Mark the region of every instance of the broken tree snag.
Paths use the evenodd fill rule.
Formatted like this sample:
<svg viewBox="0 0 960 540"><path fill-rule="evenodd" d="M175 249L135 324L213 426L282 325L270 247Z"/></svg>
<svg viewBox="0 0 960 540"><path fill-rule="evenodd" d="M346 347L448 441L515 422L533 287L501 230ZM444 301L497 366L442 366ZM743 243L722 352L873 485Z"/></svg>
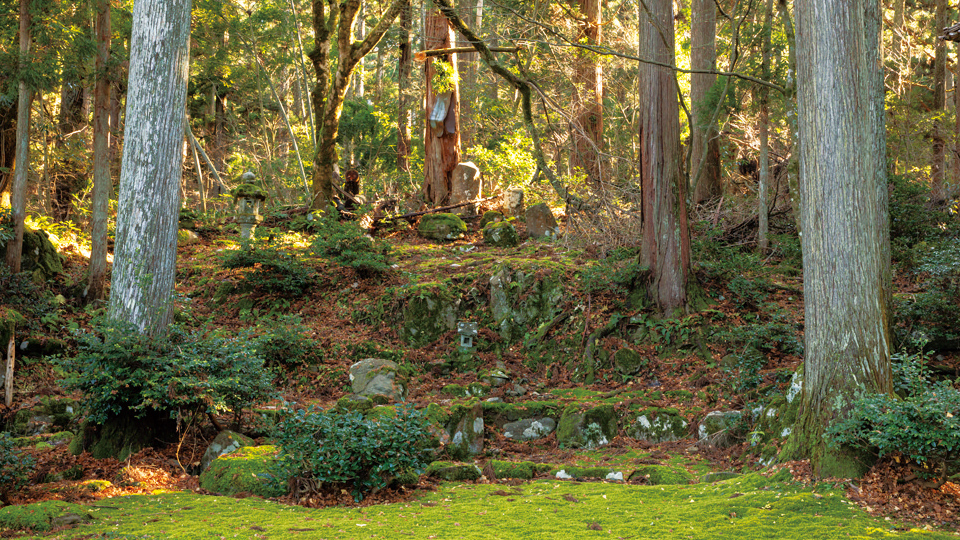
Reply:
<svg viewBox="0 0 960 540"><path fill-rule="evenodd" d="M429 58L451 54L470 53L476 52L476 48L472 47L459 47L421 51L415 52L415 61L422 62ZM496 52L519 53L523 48L519 46L513 47L489 47L490 52Z"/></svg>
<svg viewBox="0 0 960 540"><path fill-rule="evenodd" d="M456 54L446 54L434 57L425 63L426 94L425 99L426 111L424 140L425 154L423 191L425 200L435 206L443 206L449 202L453 170L460 161L459 94ZM433 11L427 17L425 23L425 49L449 49L454 40L453 32L446 18L437 11Z"/></svg>
<svg viewBox="0 0 960 540"><path fill-rule="evenodd" d="M5 405L7 408L12 407L14 366L15 362L15 327L12 322L10 325L10 337L7 346L7 353L5 375L4 383L5 385Z"/></svg>

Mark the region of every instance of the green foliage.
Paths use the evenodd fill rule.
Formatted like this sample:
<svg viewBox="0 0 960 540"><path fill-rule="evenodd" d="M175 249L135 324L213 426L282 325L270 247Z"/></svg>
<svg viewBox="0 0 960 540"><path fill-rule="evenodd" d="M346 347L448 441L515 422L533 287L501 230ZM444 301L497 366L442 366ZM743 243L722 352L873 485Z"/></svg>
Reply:
<svg viewBox="0 0 960 540"><path fill-rule="evenodd" d="M954 239L945 239L942 243L931 245L921 241L914 249L918 274L924 281L922 290L912 295L895 297L894 308L894 337L900 345L914 348L921 342L930 342L939 343L960 339L960 333L955 322L960 319L960 247Z"/></svg>
<svg viewBox="0 0 960 540"><path fill-rule="evenodd" d="M222 259L222 263L225 268L253 268L253 270L245 273L239 287L243 290L250 292L255 291L262 295L273 294L285 297L295 297L303 294L314 285L314 276L312 271L298 260L295 255L284 250L264 248L252 248L227 252Z"/></svg>
<svg viewBox="0 0 960 540"><path fill-rule="evenodd" d="M351 221L340 222L336 217L334 212L328 212L320 217L316 235L310 248L315 254L330 260L340 265L353 268L362 274L378 274L390 270L389 253L389 245L385 242L371 238L358 223Z"/></svg>
<svg viewBox="0 0 960 540"><path fill-rule="evenodd" d="M452 64L439 58L434 58L432 64L434 71L431 83L434 91L436 95L447 93L453 91L458 81L458 76Z"/></svg>
<svg viewBox="0 0 960 540"><path fill-rule="evenodd" d="M932 384L917 384L913 380L909 385L912 391L904 398L886 394L863 395L856 400L848 416L830 426L825 435L829 445L846 445L876 453L879 457L902 455L916 464L915 468L920 478L935 479L941 484L957 467L957 461L960 456L960 393L947 382Z"/></svg>
<svg viewBox="0 0 960 540"><path fill-rule="evenodd" d="M188 333L175 326L169 336L154 337L142 335L129 325L115 323L100 326L91 332L80 332L77 336L79 353L73 357L56 359L67 375L62 382L65 388L83 393L82 406L91 421L100 424L125 412L132 412L138 417L145 417L150 410L169 414L172 419L191 412L220 412L231 410L236 414L244 408L273 399L277 394L271 383L271 371L265 369L258 342L247 333L229 337L219 333L203 334L199 332Z"/></svg>
<svg viewBox="0 0 960 540"><path fill-rule="evenodd" d="M891 355L891 364L894 389L898 395L903 396L917 395L933 383L927 364L932 352L912 354L901 351Z"/></svg>
<svg viewBox="0 0 960 540"><path fill-rule="evenodd" d="M931 212L927 204L929 193L929 187L924 183L906 176L896 175L890 175L889 180L890 201L889 205L890 219L891 247L894 260L909 262L909 251L915 244L939 235L938 222L940 215L935 212Z"/></svg>
<svg viewBox="0 0 960 540"><path fill-rule="evenodd" d="M24 452L16 448L14 439L8 432L1 432L0 437L0 500L6 500L8 496L26 486L36 461Z"/></svg>
<svg viewBox="0 0 960 540"><path fill-rule="evenodd" d="M467 154L476 164L483 173L485 177L491 179L494 184L504 188L517 187L526 185L530 179L536 167L536 161L532 153L532 141L523 130L517 130L484 146L477 145L467 149Z"/></svg>
<svg viewBox="0 0 960 540"><path fill-rule="evenodd" d="M287 366L300 363L309 364L318 364L322 357L319 343L303 335L309 330L304 327L300 318L295 316L280 316L275 320L269 321L258 327L258 347L267 367Z"/></svg>
<svg viewBox="0 0 960 540"><path fill-rule="evenodd" d="M803 354L803 344L798 335L798 329L795 324L786 323L781 317L775 317L770 322L728 327L714 334L714 339L733 348L732 356L725 367L731 376L731 383L736 391L746 391L757 387L761 381L761 371L767 363L769 354L777 352L784 354L800 356Z"/></svg>
<svg viewBox="0 0 960 540"><path fill-rule="evenodd" d="M24 317L18 333L26 329L32 332L42 332L44 321L55 315L53 305L45 297L42 290L34 283L29 272L12 273L6 264L0 264L0 306L14 310Z"/></svg>
<svg viewBox="0 0 960 540"><path fill-rule="evenodd" d="M757 309L767 297L770 289L770 284L767 280L761 279L749 279L742 276L735 276L727 285L737 305L741 309L748 308Z"/></svg>
<svg viewBox="0 0 960 540"><path fill-rule="evenodd" d="M432 438L428 429L429 423L425 415L411 407L400 407L394 416L383 415L367 420L358 412L330 413L314 410L287 411L277 426L275 437L281 449L279 460L284 472L281 476L310 478L317 481L344 485L350 488L355 499L359 501L367 494L385 487L399 474L411 470L420 475L428 462L424 441Z"/></svg>

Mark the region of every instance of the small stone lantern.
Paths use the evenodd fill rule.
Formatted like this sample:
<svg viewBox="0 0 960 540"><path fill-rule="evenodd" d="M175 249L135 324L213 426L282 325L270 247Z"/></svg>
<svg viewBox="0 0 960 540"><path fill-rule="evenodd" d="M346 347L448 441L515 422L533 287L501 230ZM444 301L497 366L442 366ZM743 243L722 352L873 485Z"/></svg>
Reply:
<svg viewBox="0 0 960 540"><path fill-rule="evenodd" d="M463 349L468 349L473 347L473 338L478 335L478 323L474 322L458 322L458 327L457 331L460 336L460 347Z"/></svg>
<svg viewBox="0 0 960 540"><path fill-rule="evenodd" d="M252 183L255 179L253 172L245 172L240 178L241 184L231 190L237 209L237 221L241 227L241 240L245 242L252 240L254 229L262 220L260 213L261 206L266 197L265 191Z"/></svg>

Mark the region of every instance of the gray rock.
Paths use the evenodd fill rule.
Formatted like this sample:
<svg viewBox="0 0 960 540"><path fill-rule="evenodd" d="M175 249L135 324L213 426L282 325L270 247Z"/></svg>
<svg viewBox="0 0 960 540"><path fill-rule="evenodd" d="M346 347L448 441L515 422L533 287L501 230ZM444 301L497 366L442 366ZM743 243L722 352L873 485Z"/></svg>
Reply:
<svg viewBox="0 0 960 540"><path fill-rule="evenodd" d="M522 189L516 188L506 189L504 196L504 204L505 214L510 217L519 217L523 215L524 203L524 193Z"/></svg>
<svg viewBox="0 0 960 540"><path fill-rule="evenodd" d="M658 443L679 440L685 438L687 434L688 422L681 416L663 411L658 411L655 415L645 414L637 416L636 421L626 429L626 434L635 439L647 441L653 443Z"/></svg>
<svg viewBox="0 0 960 540"><path fill-rule="evenodd" d="M540 238L557 239L559 232L559 227L550 209L545 202L529 207L526 212L526 219L527 231L530 236L534 238Z"/></svg>
<svg viewBox="0 0 960 540"><path fill-rule="evenodd" d="M232 452L242 447L251 446L255 444L253 440L241 434L229 430L225 430L220 432L211 444L207 448L201 460L201 467L200 472L205 471L214 460L221 456Z"/></svg>
<svg viewBox="0 0 960 540"><path fill-rule="evenodd" d="M477 405L465 411L465 412L456 423L455 427L450 430L450 438L447 448L448 454L455 459L465 459L482 453L484 446L484 430L483 409L481 405Z"/></svg>
<svg viewBox="0 0 960 540"><path fill-rule="evenodd" d="M435 214L427 214L421 217L418 226L418 232L424 237L440 241L453 240L462 237L467 231L467 227L463 220L454 214L448 213L439 213Z"/></svg>
<svg viewBox="0 0 960 540"><path fill-rule="evenodd" d="M505 424L503 429L505 437L519 441L528 441L542 438L550 434L556 427L556 422L547 416L542 418L526 419Z"/></svg>
<svg viewBox="0 0 960 540"><path fill-rule="evenodd" d="M705 445L710 447L725 448L730 446L737 442L739 435L737 432L737 427L742 417L742 411L714 411L707 414L698 426L698 437L701 445Z"/></svg>
<svg viewBox="0 0 960 540"><path fill-rule="evenodd" d="M398 367L396 363L388 360L373 358L368 358L352 365L349 370L349 375L354 393L363 396L383 396L396 401L402 400L405 395L404 385L396 379Z"/></svg>
<svg viewBox="0 0 960 540"><path fill-rule="evenodd" d="M452 205L470 201L481 197L481 176L479 168L473 162L461 162L454 169L451 176L451 190L449 203ZM472 204L457 208L455 212L462 215L476 215L476 205Z"/></svg>
<svg viewBox="0 0 960 540"><path fill-rule="evenodd" d="M498 247L514 247L520 243L519 235L516 229L512 223L504 222L494 222L486 225L482 230L484 242L490 245Z"/></svg>

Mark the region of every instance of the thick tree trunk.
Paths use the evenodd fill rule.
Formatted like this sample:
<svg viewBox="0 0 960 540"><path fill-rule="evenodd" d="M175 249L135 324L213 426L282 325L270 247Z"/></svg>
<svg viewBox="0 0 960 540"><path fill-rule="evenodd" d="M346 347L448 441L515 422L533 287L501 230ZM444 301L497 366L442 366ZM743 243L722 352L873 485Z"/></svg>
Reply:
<svg viewBox="0 0 960 540"><path fill-rule="evenodd" d="M186 92L189 73L189 45L191 0L137 0L133 14L126 124L120 182L114 268L111 281L110 318L132 324L143 333L157 335L165 333L172 319L178 218L180 206L179 191L183 158L181 150L185 119Z"/></svg>
<svg viewBox="0 0 960 540"><path fill-rule="evenodd" d="M400 170L409 172L410 168L409 160L411 152L411 136L409 116L409 109L410 95L408 91L412 69L412 52L411 37L413 10L411 0L407 0L400 14L400 28L398 74L398 126L397 163Z"/></svg>
<svg viewBox="0 0 960 540"><path fill-rule="evenodd" d="M784 450L784 457L795 459L810 457L816 475L846 477L862 474L868 466L847 450L826 448L822 434L828 425L848 412L853 398L861 392L891 392L889 317L891 285L884 123L882 64L879 52L881 17L879 0L797 0L798 90L803 226L802 238L805 315L805 365L800 417Z"/></svg>
<svg viewBox="0 0 960 540"><path fill-rule="evenodd" d="M689 173L693 191L692 202L699 203L721 195L719 135L715 124L711 125L710 120L717 104L709 101L708 94L717 79L716 75L708 74L690 74L692 122L691 131L691 159ZM691 33L691 70L716 70L716 9L715 0L692 0L691 9L692 28Z"/></svg>
<svg viewBox="0 0 960 540"><path fill-rule="evenodd" d="M452 177L452 172L460 160L459 97L456 54L429 58L425 63L425 104L426 110L424 142L425 150L424 175L424 197L430 203L436 206L442 206L448 203ZM455 42L453 32L446 18L439 11L434 10L427 17L425 24L425 50L451 48ZM443 63L453 75L450 88L438 94L434 86L438 63Z"/></svg>
<svg viewBox="0 0 960 540"><path fill-rule="evenodd" d="M6 263L13 273L20 272L26 203L27 176L29 167L30 110L33 94L25 79L21 79L18 85L18 97L15 164L13 183L11 189L11 219L14 225L14 236L6 245ZM25 62L30 50L32 19L30 13L30 0L20 0L19 38L20 64L21 69L25 69Z"/></svg>
<svg viewBox="0 0 960 540"><path fill-rule="evenodd" d="M686 311L688 304L688 283L691 278L690 267L690 242L686 211L685 182L681 176L681 165L679 111L674 73L671 69L650 64L640 64L639 78L641 102L640 123L640 167L642 207L642 244L640 263L650 269L649 297L663 314L670 316ZM640 39L640 56L670 65L674 65L673 7L672 0L647 0L648 12L641 12Z"/></svg>
<svg viewBox="0 0 960 540"><path fill-rule="evenodd" d="M573 102L574 120L571 129L571 140L573 144L570 157L571 169L582 171L593 183L598 184L603 180L601 157L603 138L603 74L599 55L583 49L576 49L574 63L574 85ZM601 0L572 0L578 11L578 41L590 46L598 46L601 42Z"/></svg>
<svg viewBox="0 0 960 540"><path fill-rule="evenodd" d="M939 33L948 25L947 18L947 5L946 0L936 0L935 23L933 40L935 44L933 103L934 113L942 113L945 107L946 73L946 41L938 39ZM944 184L946 173L946 141L947 128L944 122L938 119L934 124L932 140L931 191L930 197L932 202L941 203L945 198Z"/></svg>
<svg viewBox="0 0 960 540"><path fill-rule="evenodd" d="M109 121L112 84L108 72L111 35L110 4L109 0L98 0L97 6L96 30L98 42L98 55L96 61L96 69L97 77L94 94L93 138L94 142L94 182L91 217L91 250L87 289L84 300L88 303L104 299L107 264L107 243L108 205L112 188L109 154L110 126Z"/></svg>

